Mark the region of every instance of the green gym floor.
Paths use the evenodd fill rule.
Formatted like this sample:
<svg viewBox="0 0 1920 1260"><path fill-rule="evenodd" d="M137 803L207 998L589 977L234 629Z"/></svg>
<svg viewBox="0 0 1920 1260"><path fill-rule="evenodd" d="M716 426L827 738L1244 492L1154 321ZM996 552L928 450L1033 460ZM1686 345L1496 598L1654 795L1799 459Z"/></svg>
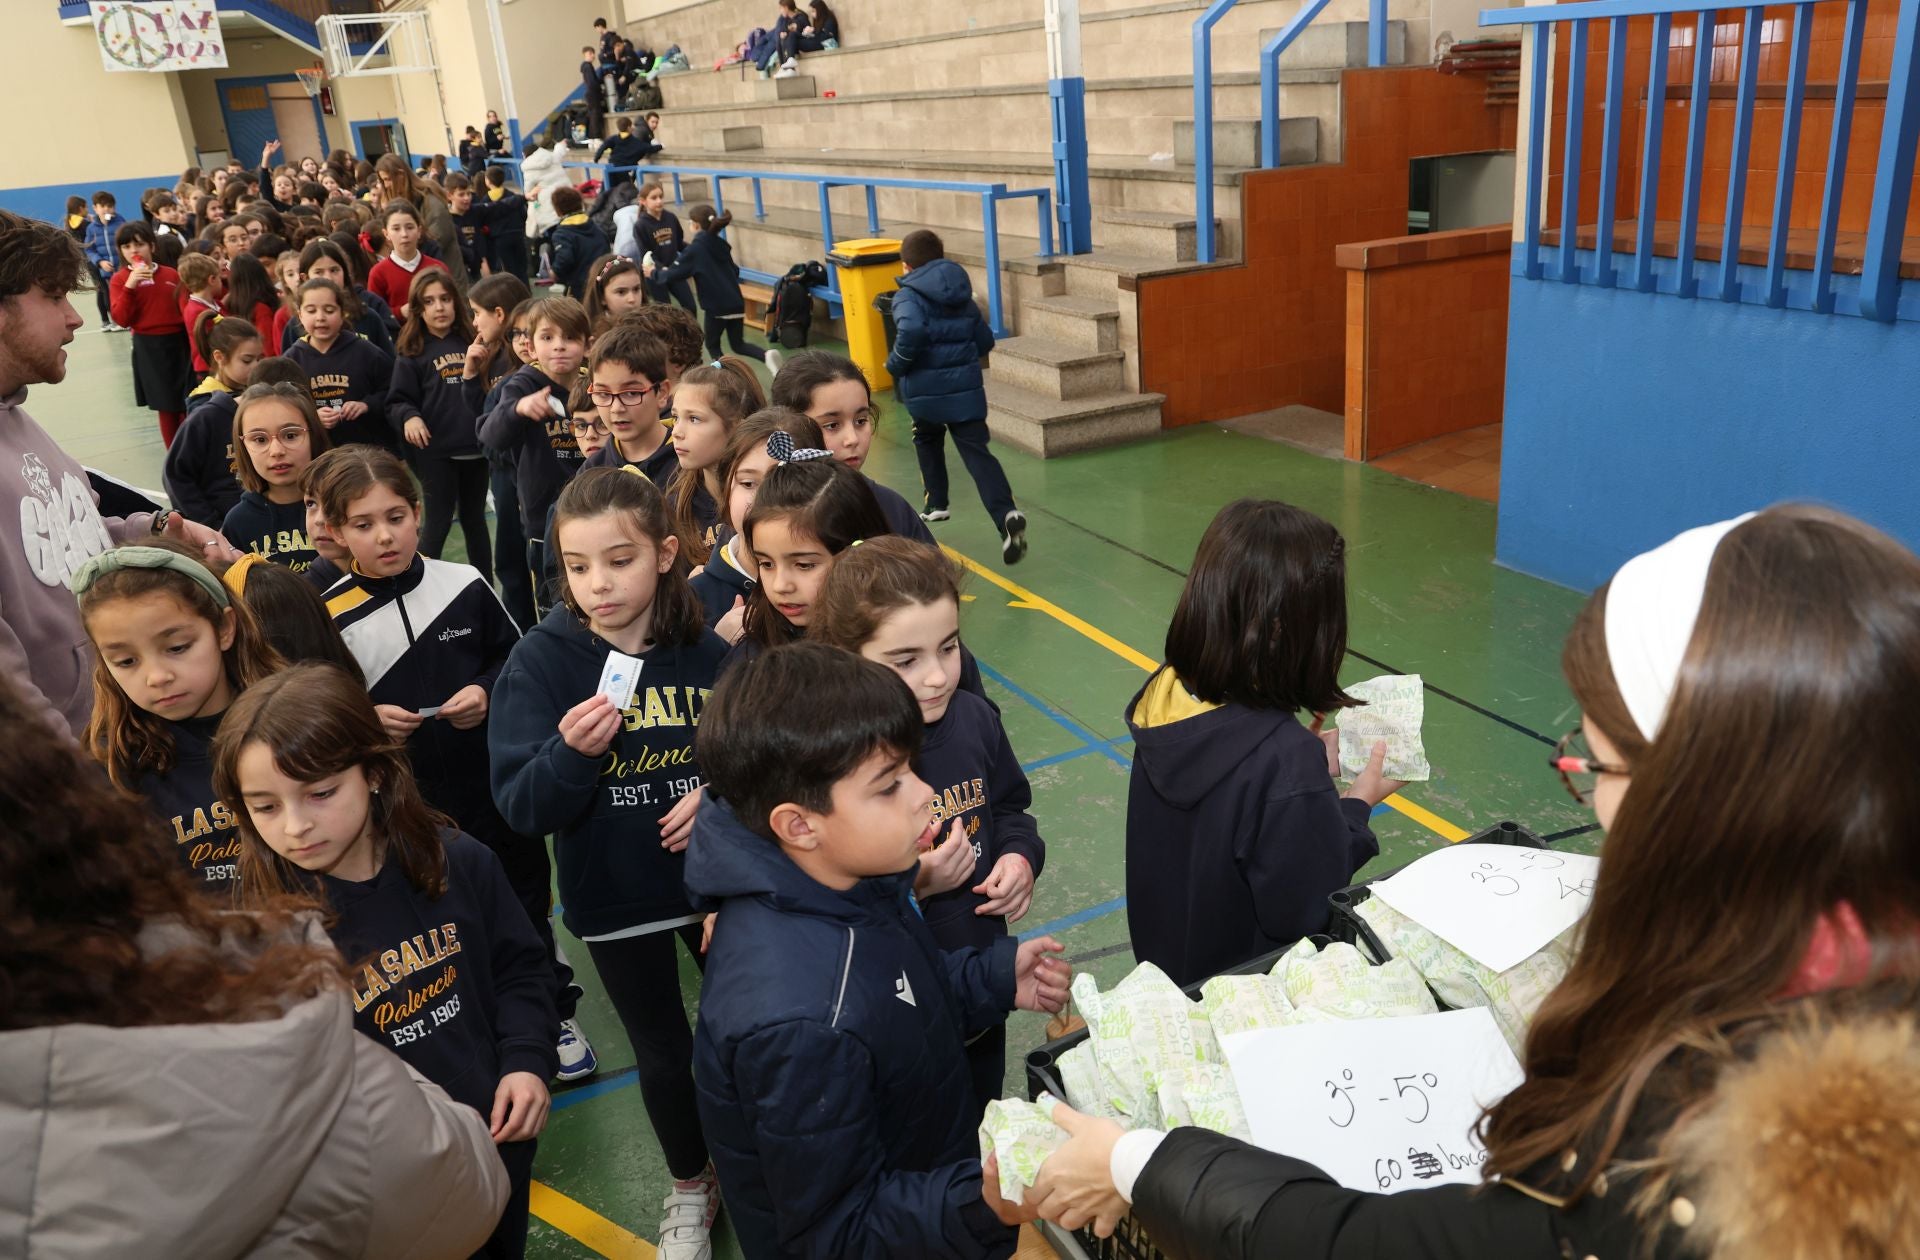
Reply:
<svg viewBox="0 0 1920 1260"><path fill-rule="evenodd" d="M1591 817L1568 797L1545 761L1552 742L1577 719L1557 667L1560 642L1581 597L1493 565L1494 506L1213 425L1195 425L1138 444L1043 462L1002 447L998 452L1030 524L1031 553L1017 567L1002 566L995 532L951 453L954 518L934 530L971 570L961 623L1033 786L1036 816L1050 856L1021 933L1052 932L1077 966L1110 985L1133 967L1124 909L1124 817L1131 749L1121 711L1155 662L1195 544L1218 508L1243 495L1284 499L1330 518L1347 537L1351 626L1346 682L1386 673L1421 673L1427 685L1425 740L1435 776L1376 812L1382 867L1511 818L1576 849L1592 851ZM531 1256L650 1257L668 1179L634 1084L633 1058L579 944L566 941L588 993L578 1013L600 1059L596 1078L558 1090L535 1170ZM126 337L96 331L87 295L78 295L88 323L69 348L69 376L61 386L35 386L27 408L84 463L143 486L159 487L162 448L152 413L134 409ZM918 501L918 477L904 421L882 395L883 416L867 471ZM1017 1012L1010 1022L1008 1092L1024 1094L1020 1057L1043 1040L1043 1017ZM722 1213L716 1255L739 1255ZM697 1005L697 972L683 965L689 1011ZM456 529L448 558L461 558Z"/></svg>

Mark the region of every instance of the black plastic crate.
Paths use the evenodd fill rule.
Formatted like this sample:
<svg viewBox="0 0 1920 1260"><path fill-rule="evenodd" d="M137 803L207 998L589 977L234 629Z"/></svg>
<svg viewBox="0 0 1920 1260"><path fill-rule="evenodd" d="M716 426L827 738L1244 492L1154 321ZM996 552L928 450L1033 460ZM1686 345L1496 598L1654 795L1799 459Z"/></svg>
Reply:
<svg viewBox="0 0 1920 1260"><path fill-rule="evenodd" d="M1371 897L1371 885L1400 872L1413 863L1407 863L1362 882L1339 890L1328 896L1332 914L1328 929L1331 939L1355 945L1375 963L1383 963L1391 959L1391 954L1356 908ZM1499 844L1543 849L1549 846L1541 836L1517 822L1507 820L1495 824L1458 842L1462 844Z"/></svg>
<svg viewBox="0 0 1920 1260"><path fill-rule="evenodd" d="M1073 1230L1071 1236L1088 1260L1165 1260L1164 1254L1156 1248L1135 1219L1130 1215L1121 1220L1112 1238L1100 1239L1089 1229ZM1069 1101L1054 1066L1060 1056L1085 1040L1089 1033L1083 1029L1044 1044L1028 1054L1025 1061L1029 1100L1034 1101L1045 1091L1062 1101ZM1265 974L1294 946L1287 946L1216 974L1231 975ZM1182 988L1188 998L1197 1002L1206 981ZM1333 939L1323 934L1307 937L1319 948L1325 948Z"/></svg>

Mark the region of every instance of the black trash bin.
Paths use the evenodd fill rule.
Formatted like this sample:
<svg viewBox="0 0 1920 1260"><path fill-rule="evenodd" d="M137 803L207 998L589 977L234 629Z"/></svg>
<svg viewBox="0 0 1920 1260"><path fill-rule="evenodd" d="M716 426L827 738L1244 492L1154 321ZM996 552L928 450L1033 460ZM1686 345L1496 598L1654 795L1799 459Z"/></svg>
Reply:
<svg viewBox="0 0 1920 1260"><path fill-rule="evenodd" d="M893 304L896 290L889 290L875 296L871 305L880 313L883 326L885 347L890 357L893 351L897 336L897 330L893 314Z"/></svg>

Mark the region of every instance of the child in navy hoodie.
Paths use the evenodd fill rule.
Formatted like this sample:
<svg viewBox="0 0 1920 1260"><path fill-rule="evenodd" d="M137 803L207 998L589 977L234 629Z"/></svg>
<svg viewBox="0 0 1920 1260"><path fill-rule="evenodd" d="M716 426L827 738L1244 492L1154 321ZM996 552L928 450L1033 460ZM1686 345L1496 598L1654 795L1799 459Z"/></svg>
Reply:
<svg viewBox="0 0 1920 1260"><path fill-rule="evenodd" d="M527 203L524 194L507 187L505 168L490 166L486 173L487 190L483 205L490 249L489 261L496 271L516 276L525 284L530 275L526 233Z"/></svg>
<svg viewBox="0 0 1920 1260"><path fill-rule="evenodd" d="M703 624L663 499L647 479L619 469L588 469L561 493L553 540L564 562L564 601L516 647L495 688L497 715L490 732L494 796L510 824L527 835L553 834L566 926L588 944L596 969L634 1047L646 1109L674 1181L661 1227L663 1241L692 1249L707 1238L719 1202L691 1085L691 1047L676 963L675 938L699 962L701 918L687 902L683 881L685 855L703 783L693 741L727 646ZM598 690L611 651L640 659L638 687L623 707Z"/></svg>
<svg viewBox="0 0 1920 1260"><path fill-rule="evenodd" d="M426 515L419 546L425 555L439 557L458 509L468 562L484 574L491 572L492 560L486 515L490 467L478 443L476 416L464 381L466 354L475 337L466 304L445 269L422 269L414 278L408 297L409 315L398 340L395 366L388 394L388 418L405 445L425 490Z"/></svg>
<svg viewBox="0 0 1920 1260"><path fill-rule="evenodd" d="M1324 928L1328 897L1379 851L1368 821L1373 807L1403 785L1383 778L1384 742L1343 797L1331 777L1335 733L1319 734L1320 717L1356 703L1340 689L1337 676L1348 642L1343 539L1330 522L1284 503L1246 499L1223 508L1202 538L1167 635L1165 662L1128 704L1124 715L1135 744L1126 826L1128 918L1134 954L1187 986ZM1312 713L1311 728L1295 715Z"/></svg>
<svg viewBox="0 0 1920 1260"><path fill-rule="evenodd" d="M1069 971L1051 937L943 952L911 901L920 852L938 835L933 792L909 767L926 733L923 710L896 672L834 647L803 642L771 651L731 671L711 699L698 744L714 797L701 808L687 866L687 887L699 907L717 910L696 1036L695 1075L699 1106L744 1254L756 1257L1007 1257L1016 1236L983 1201L976 1118L964 1042L1000 1023L1010 1009L1057 1011L1065 1001Z"/></svg>
<svg viewBox="0 0 1920 1260"><path fill-rule="evenodd" d="M351 982L356 1028L487 1119L511 1183L509 1202L481 1257L519 1257L525 1253L531 1169L538 1137L548 1116L558 1022L551 958L517 901L493 852L455 829L420 796L403 746L386 733L365 691L338 665L304 662L253 687L235 703L214 744L215 786L236 817L241 835L241 885L249 905L290 893L317 896L328 909L327 933L355 970Z"/></svg>
<svg viewBox="0 0 1920 1260"><path fill-rule="evenodd" d="M220 531L235 546L245 549L304 574L318 557L307 534L307 519L302 484L308 465L331 448L326 433L308 393L293 383L251 385L237 404L233 430L237 473L244 489L239 502L228 512Z"/></svg>
<svg viewBox="0 0 1920 1260"><path fill-rule="evenodd" d="M570 297L534 299L514 321L524 320L533 359L500 383L494 404L480 420L479 437L487 453L512 466L536 607L545 610L553 598L544 581L547 517L561 490L579 468L581 459L566 404L586 357L590 326L584 307Z"/></svg>
<svg viewBox="0 0 1920 1260"><path fill-rule="evenodd" d="M963 652L960 641L958 576L954 563L934 547L897 537L882 537L851 547L837 559L827 579L808 635L818 641L847 649L897 672L912 690L927 728L913 771L933 787L940 843L924 856L913 886L929 930L941 948L989 947L1027 912L1046 851L1030 812L1032 793L995 708L962 688ZM967 1042L978 1119L988 1102L1002 1096L1005 1080L1005 1025L1001 1022Z"/></svg>
<svg viewBox="0 0 1920 1260"><path fill-rule="evenodd" d="M590 363L591 386L589 396L610 433L610 440L585 466L632 467L665 492L678 470L674 447L662 418L663 397L668 389L666 347L657 337L636 328L622 325L612 328L594 343Z"/></svg>
<svg viewBox="0 0 1920 1260"><path fill-rule="evenodd" d="M164 838L183 868L202 890L231 898L239 856L232 814L213 789L211 743L222 717L241 692L283 666L252 616L200 560L178 544L156 538L151 544L114 548L88 561L72 579L85 628L96 649L93 712L84 735L85 745L117 786L143 799L164 824Z"/></svg>
<svg viewBox="0 0 1920 1260"><path fill-rule="evenodd" d="M304 335L283 352L309 374L311 396L335 446L359 443L392 448L396 441L385 417L394 358L347 326L348 300L339 284L327 279L310 279L298 289L297 304Z"/></svg>
<svg viewBox="0 0 1920 1260"><path fill-rule="evenodd" d="M797 449L822 449L819 428L807 417L787 409L774 407L760 410L742 420L733 431L719 472L724 530L712 548L702 572L692 579L693 590L701 600L707 624L730 643L738 643L744 634L747 608L758 585L758 568L744 537L745 519L754 502L761 480L780 462L768 451L768 440L775 431L786 433Z"/></svg>
<svg viewBox="0 0 1920 1260"><path fill-rule="evenodd" d="M246 320L208 315L197 328L201 354L213 365L210 374L188 396L188 416L167 450L163 466L163 485L174 507L190 519L218 530L228 511L239 501L242 491L233 471L233 420L239 393L249 387L263 348L259 332Z"/></svg>

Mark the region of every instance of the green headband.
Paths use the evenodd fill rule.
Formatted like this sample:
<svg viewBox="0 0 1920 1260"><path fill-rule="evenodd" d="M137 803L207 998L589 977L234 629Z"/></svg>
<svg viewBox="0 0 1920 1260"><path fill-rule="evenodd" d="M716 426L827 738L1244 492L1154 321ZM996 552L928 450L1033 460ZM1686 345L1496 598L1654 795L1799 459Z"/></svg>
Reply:
<svg viewBox="0 0 1920 1260"><path fill-rule="evenodd" d="M203 564L178 552L166 548L140 545L127 545L108 550L87 560L68 582L76 596L83 596L101 578L110 573L128 569L171 570L190 578L213 598L217 606L224 610L231 606L230 595L219 579Z"/></svg>

